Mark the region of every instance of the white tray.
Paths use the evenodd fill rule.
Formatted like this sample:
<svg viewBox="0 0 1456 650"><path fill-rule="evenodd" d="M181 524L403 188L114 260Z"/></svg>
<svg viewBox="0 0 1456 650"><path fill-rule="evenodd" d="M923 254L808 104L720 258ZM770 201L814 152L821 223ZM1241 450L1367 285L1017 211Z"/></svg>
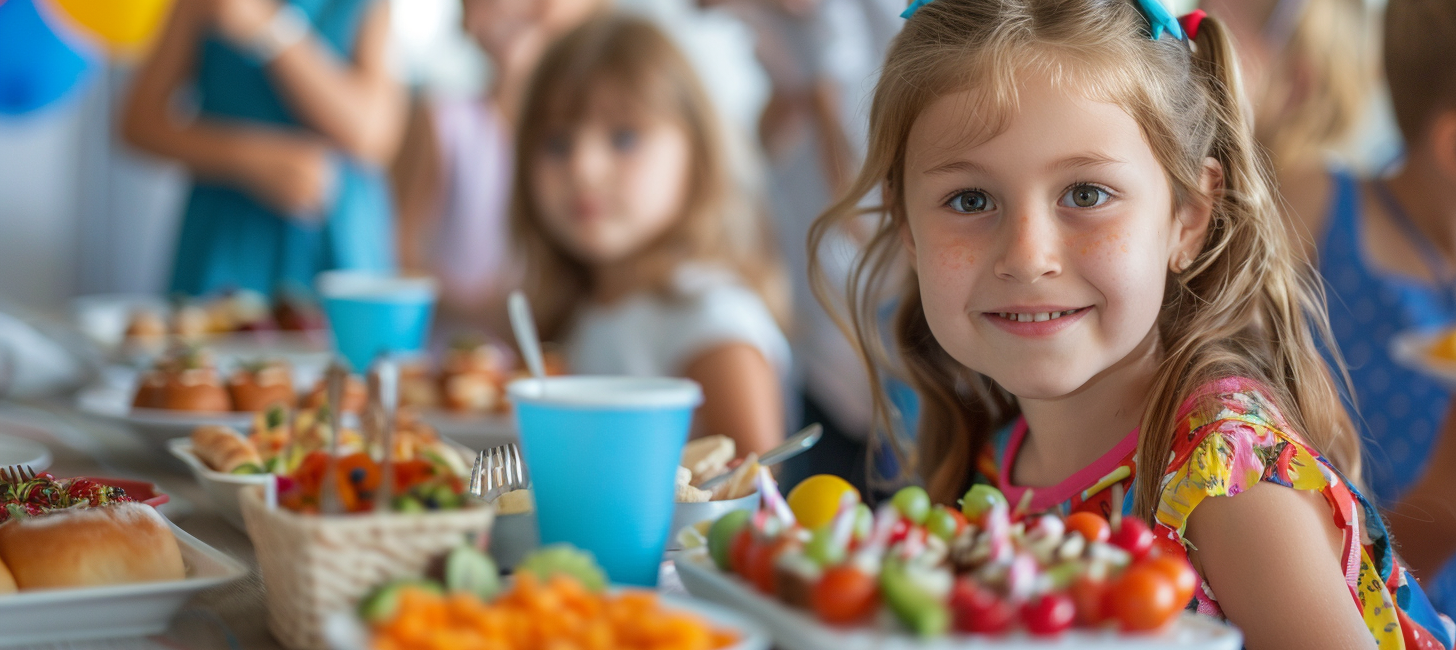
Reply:
<svg viewBox="0 0 1456 650"><path fill-rule="evenodd" d="M245 575L248 571L235 560L203 543L169 522L178 543L188 577L179 581L141 583L91 588L30 591L0 596L0 646L10 646L110 638L128 638L164 633L177 611L196 593L232 581Z"/></svg>
<svg viewBox="0 0 1456 650"><path fill-rule="evenodd" d="M264 486L266 502L273 503L277 497L267 492L277 489L273 474L230 474L213 470L195 456L190 438L177 438L167 441L168 451L188 465L195 479L208 495L214 505L227 521L239 530L246 532L239 499L239 492L247 486L260 485Z"/></svg>
<svg viewBox="0 0 1456 650"><path fill-rule="evenodd" d="M1435 343L1449 334L1450 330L1414 330L1399 333L1391 339L1389 354L1400 365L1425 374L1439 380L1450 388L1456 389L1456 362L1432 356L1428 351Z"/></svg>
<svg viewBox="0 0 1456 650"><path fill-rule="evenodd" d="M669 609L689 612L698 616L720 629L728 629L737 633L740 639L739 643L724 650L768 650L770 637L758 624L732 610L705 602L686 599L659 593L660 601ZM328 618L325 624L325 634L331 650L364 650L369 647L367 632L353 612L337 612Z"/></svg>
<svg viewBox="0 0 1456 650"><path fill-rule="evenodd" d="M762 595L712 567L703 553L677 557L675 565L683 585L694 597L724 605L756 620L770 633L776 646L788 650L1062 650L1075 648L1081 650L1151 650L1169 648L1184 650L1240 650L1242 635L1232 627L1205 616L1186 614L1173 625L1159 633L1146 635L1124 635L1111 631L1074 630L1052 639L1036 638L1019 631L1000 637L980 635L954 635L933 639L918 639L892 627L834 628L819 622L806 612L798 611Z"/></svg>

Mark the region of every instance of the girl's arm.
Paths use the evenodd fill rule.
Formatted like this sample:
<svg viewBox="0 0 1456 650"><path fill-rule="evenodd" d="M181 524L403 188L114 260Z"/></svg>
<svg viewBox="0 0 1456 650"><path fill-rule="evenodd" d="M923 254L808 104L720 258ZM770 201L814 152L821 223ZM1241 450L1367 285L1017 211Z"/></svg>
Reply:
<svg viewBox="0 0 1456 650"><path fill-rule="evenodd" d="M157 44L135 75L122 115L122 136L135 147L181 162L197 177L231 183L247 190L263 202L285 213L315 212L320 207L328 180L327 146L317 137L282 130L194 119L173 107L173 93L192 77L197 47L210 23L208 6L201 0L182 0L176 2Z"/></svg>
<svg viewBox="0 0 1456 650"><path fill-rule="evenodd" d="M1456 470L1456 423L1456 402L1453 402L1423 475L1408 491L1388 515L1389 528L1400 555L1417 579L1425 579L1435 575L1456 553Z"/></svg>
<svg viewBox="0 0 1456 650"><path fill-rule="evenodd" d="M1349 649L1377 647L1353 600L1342 569L1343 532L1334 525L1327 501L1317 492L1297 490L1261 481L1236 496L1204 499L1190 515L1186 536L1197 550L1190 553L1191 560L1210 586L1228 620L1242 629L1248 650L1295 648Z"/></svg>
<svg viewBox="0 0 1456 650"><path fill-rule="evenodd" d="M740 456L749 452L762 454L783 441L783 400L777 375L772 366L757 348L746 343L729 343L711 349L694 358L687 367L686 376L702 385L704 401L697 415L704 431L707 435L720 434L734 439Z"/></svg>
<svg viewBox="0 0 1456 650"><path fill-rule="evenodd" d="M406 96L388 72L387 50L390 21L388 3L376 0L363 19L356 39L352 62L339 59L316 38L309 37L283 50L268 66L268 70L301 121L324 134L340 148L361 160L383 165L393 156L404 127ZM234 43L250 43L263 33L281 6L279 0L214 0L217 28Z"/></svg>

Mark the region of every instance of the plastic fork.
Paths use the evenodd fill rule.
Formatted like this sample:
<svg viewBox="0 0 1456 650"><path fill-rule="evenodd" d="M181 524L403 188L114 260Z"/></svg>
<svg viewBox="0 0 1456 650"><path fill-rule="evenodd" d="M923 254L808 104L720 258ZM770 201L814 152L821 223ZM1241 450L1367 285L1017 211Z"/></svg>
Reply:
<svg viewBox="0 0 1456 650"><path fill-rule="evenodd" d="M518 445L510 444L491 448L478 453L471 473L470 492L491 503L504 493L518 489L522 489L530 485L525 473L524 463Z"/></svg>

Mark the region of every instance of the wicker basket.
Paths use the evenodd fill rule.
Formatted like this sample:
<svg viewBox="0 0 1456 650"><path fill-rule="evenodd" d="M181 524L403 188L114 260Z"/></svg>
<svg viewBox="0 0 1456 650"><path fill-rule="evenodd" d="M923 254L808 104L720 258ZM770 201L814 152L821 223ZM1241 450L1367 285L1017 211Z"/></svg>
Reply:
<svg viewBox="0 0 1456 650"><path fill-rule="evenodd" d="M370 589L392 579L419 576L432 558L462 543L468 533L487 535L494 517L494 507L484 506L419 514L398 513L332 516L302 515L282 508L268 509L259 488L243 489L240 499L247 532L253 543L265 584L269 628L278 640L293 650L327 649L323 629L328 614L353 607Z"/></svg>

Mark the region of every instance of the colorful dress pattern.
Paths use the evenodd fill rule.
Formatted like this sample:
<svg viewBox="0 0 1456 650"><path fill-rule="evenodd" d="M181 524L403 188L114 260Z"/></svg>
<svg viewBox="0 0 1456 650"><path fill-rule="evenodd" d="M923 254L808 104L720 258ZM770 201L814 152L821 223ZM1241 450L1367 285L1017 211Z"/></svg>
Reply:
<svg viewBox="0 0 1456 650"><path fill-rule="evenodd" d="M1344 533L1343 569L1353 600L1379 647L1389 649L1451 649L1456 626L1434 610L1422 589L1396 561L1382 520L1373 506L1330 463L1293 432L1257 382L1237 377L1214 382L1197 391L1180 407L1178 430L1170 460L1162 476L1154 530L1163 549L1184 549L1188 516L1205 498L1237 495L1262 480L1295 489L1318 491L1329 505L1334 522ZM978 460L978 480L1006 486L1007 462L1015 457L1018 428L1025 429L1022 422L1000 432ZM1106 487L1111 485L1105 478L1089 484L1089 490L1107 484L1093 494L1075 493L1054 507L1063 513L1088 510L1106 515ZM1188 609L1221 618L1223 613L1206 581ZM1136 479L1134 450L1116 466L1131 468L1134 473L1122 481L1129 494Z"/></svg>

